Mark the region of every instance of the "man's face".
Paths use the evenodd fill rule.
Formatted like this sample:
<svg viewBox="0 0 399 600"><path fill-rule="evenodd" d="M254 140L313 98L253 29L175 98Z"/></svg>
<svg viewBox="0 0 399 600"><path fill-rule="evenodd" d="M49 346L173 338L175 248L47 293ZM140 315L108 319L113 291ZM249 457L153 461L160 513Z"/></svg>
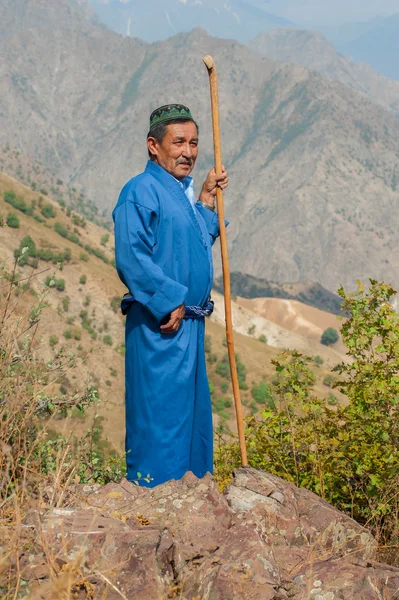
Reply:
<svg viewBox="0 0 399 600"><path fill-rule="evenodd" d="M197 129L195 123L191 121L169 124L167 127L167 131L161 143L157 142L154 138L149 137L147 141L149 152L155 156L155 162L162 167L176 179L181 180L190 174L194 167L198 153L198 138Z"/></svg>

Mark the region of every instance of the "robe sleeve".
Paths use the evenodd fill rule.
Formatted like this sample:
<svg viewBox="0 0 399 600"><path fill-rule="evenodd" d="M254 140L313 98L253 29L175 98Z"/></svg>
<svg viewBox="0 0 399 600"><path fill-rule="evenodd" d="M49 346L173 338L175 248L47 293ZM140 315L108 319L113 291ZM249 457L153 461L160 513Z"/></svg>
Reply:
<svg viewBox="0 0 399 600"><path fill-rule="evenodd" d="M130 200L126 200L114 209L116 267L119 275L136 301L145 306L159 322L167 315L183 303L187 295L188 289L183 285L166 276L164 272L154 261L153 256L159 217L155 210Z"/></svg>
<svg viewBox="0 0 399 600"><path fill-rule="evenodd" d="M218 218L217 213L210 210L203 206L201 202L197 201L195 205L202 217L205 222L207 229L212 241L212 246L220 234ZM225 220L226 228L229 222Z"/></svg>

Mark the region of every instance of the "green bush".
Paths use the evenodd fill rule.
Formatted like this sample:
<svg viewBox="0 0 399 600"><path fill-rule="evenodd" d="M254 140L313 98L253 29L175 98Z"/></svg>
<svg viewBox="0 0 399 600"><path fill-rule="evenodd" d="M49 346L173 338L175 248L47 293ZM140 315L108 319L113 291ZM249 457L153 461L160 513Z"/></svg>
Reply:
<svg viewBox="0 0 399 600"><path fill-rule="evenodd" d="M102 236L100 241L101 245L105 246L108 243L109 239L109 234L107 233Z"/></svg>
<svg viewBox="0 0 399 600"><path fill-rule="evenodd" d="M222 393L227 393L229 385L228 382L222 382L220 388Z"/></svg>
<svg viewBox="0 0 399 600"><path fill-rule="evenodd" d="M395 293L390 285L370 280L370 287L366 290L360 283L357 293L346 293L342 287L337 291L342 299L342 310L346 317L341 329L342 339L346 346L349 359L332 370L342 378L333 385L347 396L347 402L330 407L332 396L325 402L313 394L314 376L309 367L310 360L296 352L285 352L273 361L278 375L273 390L279 410L263 410L260 418L251 417L248 421L246 433L249 464L255 468L265 470L309 489L379 534L379 544L396 543L398 537L397 508L397 486L399 479L399 449L398 438L399 400L399 316L392 307L391 300ZM235 443L222 445L215 455L216 474L218 481L226 481L231 470L240 464L239 445Z"/></svg>
<svg viewBox="0 0 399 600"><path fill-rule="evenodd" d="M116 296L112 298L110 304L112 309L114 313L117 313L120 309L121 300L122 300L120 296Z"/></svg>
<svg viewBox="0 0 399 600"><path fill-rule="evenodd" d="M321 339L321 344L328 346L335 344L338 340L339 339L339 335L337 331L333 328L327 328L323 333Z"/></svg>
<svg viewBox="0 0 399 600"><path fill-rule="evenodd" d="M251 336L255 334L256 328L255 324L253 324L248 328L247 333L247 334Z"/></svg>
<svg viewBox="0 0 399 600"><path fill-rule="evenodd" d="M322 357L318 355L314 358L314 362L318 365L320 365L324 364L324 361Z"/></svg>
<svg viewBox="0 0 399 600"><path fill-rule="evenodd" d="M217 355L213 353L209 353L207 357L207 361L211 364L213 364L217 362Z"/></svg>
<svg viewBox="0 0 399 600"><path fill-rule="evenodd" d="M56 217L56 213L52 205L50 204L46 204L41 207L41 211L42 215L46 218L54 218Z"/></svg>
<svg viewBox="0 0 399 600"><path fill-rule="evenodd" d="M215 371L218 375L225 378L230 378L230 369L227 355L226 355L217 363Z"/></svg>
<svg viewBox="0 0 399 600"><path fill-rule="evenodd" d="M211 338L209 335L205 335L204 340L204 349L205 353L210 353L211 351Z"/></svg>
<svg viewBox="0 0 399 600"><path fill-rule="evenodd" d="M55 334L51 334L53 335L50 335L49 342L50 346L53 347L58 344L59 339L58 338Z"/></svg>
<svg viewBox="0 0 399 600"><path fill-rule="evenodd" d="M10 212L7 216L6 221L7 226L13 228L19 228L20 226L20 222L18 216L14 213Z"/></svg>
<svg viewBox="0 0 399 600"><path fill-rule="evenodd" d="M103 343L107 345L111 346L113 345L113 341L111 336L109 335L105 335L103 338Z"/></svg>
<svg viewBox="0 0 399 600"><path fill-rule="evenodd" d="M65 296L62 300L62 304L64 312L68 312L70 303L70 298L69 296Z"/></svg>
<svg viewBox="0 0 399 600"><path fill-rule="evenodd" d="M324 376L323 381L323 385L324 385L328 387L333 387L334 382L336 381L336 378L332 376L334 375L328 374Z"/></svg>
<svg viewBox="0 0 399 600"><path fill-rule="evenodd" d="M84 253L80 253L80 260L84 262L87 262L89 258L88 254Z"/></svg>
<svg viewBox="0 0 399 600"><path fill-rule="evenodd" d="M68 330L65 330L63 334L65 338L66 339L68 340L72 338L72 334L71 330L67 329Z"/></svg>
<svg viewBox="0 0 399 600"><path fill-rule="evenodd" d="M83 274L80 276L79 283L83 285L86 284L87 280L87 276L84 274Z"/></svg>
<svg viewBox="0 0 399 600"><path fill-rule="evenodd" d="M29 215L33 215L33 206L28 206L23 197L16 196L15 192L11 191L5 191L3 197L4 197L4 201L23 213Z"/></svg>
<svg viewBox="0 0 399 600"><path fill-rule="evenodd" d="M57 221L54 225L54 229L58 234L64 238L68 238L68 232L67 228L60 223L58 222Z"/></svg>
<svg viewBox="0 0 399 600"><path fill-rule="evenodd" d="M254 384L252 388L251 393L253 398L257 404L264 404L270 408L275 408L275 404L272 393L267 383L263 379L258 385Z"/></svg>
<svg viewBox="0 0 399 600"><path fill-rule="evenodd" d="M55 283L55 286L58 291L64 291L65 289L65 280L63 279L57 279Z"/></svg>
<svg viewBox="0 0 399 600"><path fill-rule="evenodd" d="M261 334L258 339L261 343L267 344L267 337L263 334Z"/></svg>

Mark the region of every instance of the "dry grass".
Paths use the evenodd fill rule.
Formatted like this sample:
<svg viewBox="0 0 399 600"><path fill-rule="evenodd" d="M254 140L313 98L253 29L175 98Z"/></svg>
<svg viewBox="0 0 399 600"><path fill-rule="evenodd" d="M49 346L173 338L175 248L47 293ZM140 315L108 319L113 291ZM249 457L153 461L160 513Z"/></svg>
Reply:
<svg viewBox="0 0 399 600"><path fill-rule="evenodd" d="M6 600L21 598L53 599L94 598L95 585L92 580L101 581L108 586L105 575L82 572L83 555L70 562L62 561L48 545L40 527L32 527L29 517L33 514L38 516L50 508L67 505L70 499L71 484L112 476L109 466L103 463L104 473L100 473L100 467L95 471L90 463L94 451L93 436L87 435L82 438L66 431L62 424L69 411L84 408L96 401L96 392L87 384L79 394L59 394L59 384L66 372L71 373L76 366L76 358L60 349L46 364L39 357L37 351L40 346L38 335L38 325L46 304L47 289L33 299L28 286L18 297L14 297L16 263L8 273L4 265L0 272L0 534L0 596ZM28 574L27 555L40 557L41 565L34 582ZM28 302L24 302L24 294L29 295ZM32 270L30 278L35 277Z"/></svg>

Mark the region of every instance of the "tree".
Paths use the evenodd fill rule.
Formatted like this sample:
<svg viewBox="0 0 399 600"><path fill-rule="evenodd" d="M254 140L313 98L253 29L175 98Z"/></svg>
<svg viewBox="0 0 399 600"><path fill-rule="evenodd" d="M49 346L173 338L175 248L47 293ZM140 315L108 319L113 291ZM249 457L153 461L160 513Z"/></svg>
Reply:
<svg viewBox="0 0 399 600"><path fill-rule="evenodd" d="M335 344L338 340L339 339L339 335L336 329L330 327L326 329L323 333L321 337L321 344L328 346Z"/></svg>

